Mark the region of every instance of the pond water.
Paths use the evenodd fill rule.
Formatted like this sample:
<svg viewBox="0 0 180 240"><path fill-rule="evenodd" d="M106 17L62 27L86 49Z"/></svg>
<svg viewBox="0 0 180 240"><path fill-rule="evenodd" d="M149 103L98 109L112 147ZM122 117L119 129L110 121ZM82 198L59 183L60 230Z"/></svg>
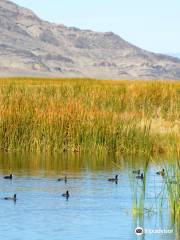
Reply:
<svg viewBox="0 0 180 240"><path fill-rule="evenodd" d="M143 213L134 213L133 209L134 204L141 199L141 195L143 187L143 182L135 178L132 172L133 168L143 168L143 159L135 161L134 159L124 158L115 159L113 156L105 156L87 155L79 156L77 153L71 156L66 154L53 156L49 155L36 155L14 154L0 153L0 239L17 240L25 239L28 240L78 240L116 240L123 239L132 240L136 239L155 240L165 239L170 240L179 239L168 210L167 199L163 202L162 211L157 211L159 202L156 198L162 190L163 178L155 174L157 168L150 162L146 178L147 182L145 193L145 202L143 206ZM141 227L150 232L138 237L135 233L135 227ZM4 197L12 196L15 192L17 195L17 201L5 201ZM118 184L106 180L110 177L114 177L117 173L119 176ZM152 230L164 229L170 231L167 233L151 233ZM14 175L12 180L4 180L3 176L12 173ZM57 179L66 175L68 179L67 184L63 181L58 182ZM67 189L70 194L69 199L63 198L62 195Z"/></svg>

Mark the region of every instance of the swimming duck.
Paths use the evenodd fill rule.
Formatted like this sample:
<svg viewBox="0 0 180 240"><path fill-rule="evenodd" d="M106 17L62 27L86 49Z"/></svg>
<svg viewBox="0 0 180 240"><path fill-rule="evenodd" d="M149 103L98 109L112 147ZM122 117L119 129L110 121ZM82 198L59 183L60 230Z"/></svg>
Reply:
<svg viewBox="0 0 180 240"><path fill-rule="evenodd" d="M11 180L13 176L11 173L9 176L4 176L4 179L10 179Z"/></svg>
<svg viewBox="0 0 180 240"><path fill-rule="evenodd" d="M141 175L136 176L137 179L139 179L143 180L144 178L144 174L142 172Z"/></svg>
<svg viewBox="0 0 180 240"><path fill-rule="evenodd" d="M70 195L68 190L67 189L66 193L63 193L62 196L67 198L68 199Z"/></svg>
<svg viewBox="0 0 180 240"><path fill-rule="evenodd" d="M165 174L165 169L164 169L161 171L155 173L162 176L166 175Z"/></svg>
<svg viewBox="0 0 180 240"><path fill-rule="evenodd" d="M63 179L66 184L67 182L67 176L63 177L65 178L59 178L58 181L63 181Z"/></svg>
<svg viewBox="0 0 180 240"><path fill-rule="evenodd" d="M140 169L138 170L133 170L133 172L131 173L136 174L140 175Z"/></svg>
<svg viewBox="0 0 180 240"><path fill-rule="evenodd" d="M118 180L118 175L116 175L115 178L109 178L108 181L115 182L119 181Z"/></svg>
<svg viewBox="0 0 180 240"><path fill-rule="evenodd" d="M13 197L5 197L4 200L11 200L16 201L17 200L16 195L15 193Z"/></svg>

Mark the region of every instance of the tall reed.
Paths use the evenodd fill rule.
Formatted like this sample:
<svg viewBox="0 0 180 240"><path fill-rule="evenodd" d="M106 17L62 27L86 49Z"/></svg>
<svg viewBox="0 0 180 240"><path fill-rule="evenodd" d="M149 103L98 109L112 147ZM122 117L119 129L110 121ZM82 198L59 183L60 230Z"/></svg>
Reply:
<svg viewBox="0 0 180 240"><path fill-rule="evenodd" d="M8 151L13 150L36 151L100 151L120 153L134 153L132 154L144 153L149 155L174 151L179 152L180 149L179 144L180 134L179 130L180 122L180 84L176 82L170 82L154 81L150 82L144 81L101 81L90 79L49 79L27 78L5 78L0 80L0 149Z"/></svg>

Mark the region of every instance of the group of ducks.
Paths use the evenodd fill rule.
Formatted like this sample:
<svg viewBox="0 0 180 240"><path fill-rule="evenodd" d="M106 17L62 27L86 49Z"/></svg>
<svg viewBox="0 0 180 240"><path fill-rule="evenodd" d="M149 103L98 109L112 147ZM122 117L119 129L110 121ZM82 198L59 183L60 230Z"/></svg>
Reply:
<svg viewBox="0 0 180 240"><path fill-rule="evenodd" d="M68 199L70 196L68 189L66 192L61 195L66 198L68 201ZM67 183L67 176L63 177L65 178L59 178L58 181L65 181L63 182Z"/></svg>
<svg viewBox="0 0 180 240"><path fill-rule="evenodd" d="M5 197L4 200L11 200L16 201L17 199L17 195L15 194L14 193L13 197ZM66 192L62 194L62 197L65 197L67 200L70 196L68 189ZM13 174L11 174L7 176L2 177L5 179L10 180L14 179L13 178ZM65 178L59 178L58 181L65 181L63 182L67 183L67 176L63 177Z"/></svg>
<svg viewBox="0 0 180 240"><path fill-rule="evenodd" d="M133 174L137 174L136 178L139 179L143 180L144 178L144 173L141 173L140 168L139 170L135 170L134 169ZM156 172L156 174L162 176L162 177L165 176L165 169L161 169L163 170Z"/></svg>
<svg viewBox="0 0 180 240"><path fill-rule="evenodd" d="M137 174L136 179L140 179L143 180L144 178L144 174L143 172L142 174L140 169L136 170L133 170L132 172L133 174ZM109 178L108 181L117 183L118 181L118 175L115 175L115 178ZM157 176L158 175L164 176L165 174L165 169L161 169L163 170L156 172Z"/></svg>
<svg viewBox="0 0 180 240"><path fill-rule="evenodd" d="M136 170L133 170L132 174L137 174L136 179L140 179L143 180L144 178L144 174L143 172L142 174L140 169ZM16 193L15 195L14 193L13 197L5 197L4 200L11 200L16 201L17 199ZM108 181L113 182L118 183L118 175L115 175L115 178L109 178ZM62 194L62 197L65 197L68 201L68 199L70 196L68 189L66 192ZM165 169L161 169L163 170L156 172L157 176L158 175L164 176L165 174ZM63 177L65 178L60 178L56 181L65 181L63 182L67 183L67 176ZM12 180L13 176L11 173L10 175L6 176L4 176L4 179L7 179Z"/></svg>
<svg viewBox="0 0 180 240"><path fill-rule="evenodd" d="M136 170L132 170L134 171L131 173L136 174L137 174L136 179L140 179L143 180L144 178L144 174L143 172L142 174L140 169ZM118 183L118 175L115 175L115 178L109 178L108 181ZM163 170L156 172L157 176L158 175L164 176L165 174L165 169L161 169Z"/></svg>

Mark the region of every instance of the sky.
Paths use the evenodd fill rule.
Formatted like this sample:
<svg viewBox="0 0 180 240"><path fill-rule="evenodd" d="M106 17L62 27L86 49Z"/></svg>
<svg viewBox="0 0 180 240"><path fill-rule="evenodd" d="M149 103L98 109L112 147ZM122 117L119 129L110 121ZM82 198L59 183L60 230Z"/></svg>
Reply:
<svg viewBox="0 0 180 240"><path fill-rule="evenodd" d="M76 27L83 29L87 29L104 32L112 31L131 43L137 46L150 51L164 53L180 53L180 0L12 0L18 4L29 8L32 10L41 18L48 21Z"/></svg>

